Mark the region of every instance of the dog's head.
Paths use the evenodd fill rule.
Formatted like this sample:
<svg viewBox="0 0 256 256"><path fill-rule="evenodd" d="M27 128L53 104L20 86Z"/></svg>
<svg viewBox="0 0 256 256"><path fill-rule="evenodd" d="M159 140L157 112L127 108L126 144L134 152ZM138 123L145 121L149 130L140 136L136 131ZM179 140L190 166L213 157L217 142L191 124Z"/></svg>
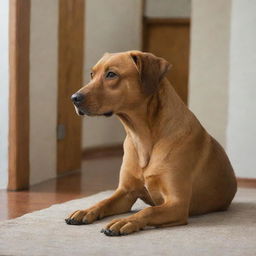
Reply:
<svg viewBox="0 0 256 256"><path fill-rule="evenodd" d="M130 52L116 53L106 53L92 69L90 82L73 95L71 98L79 115L101 115L110 116L114 113L119 113L128 109L136 108L140 104L157 90L160 81L164 77L170 66L168 62L162 58L157 57L152 54L138 51L128 51Z"/></svg>

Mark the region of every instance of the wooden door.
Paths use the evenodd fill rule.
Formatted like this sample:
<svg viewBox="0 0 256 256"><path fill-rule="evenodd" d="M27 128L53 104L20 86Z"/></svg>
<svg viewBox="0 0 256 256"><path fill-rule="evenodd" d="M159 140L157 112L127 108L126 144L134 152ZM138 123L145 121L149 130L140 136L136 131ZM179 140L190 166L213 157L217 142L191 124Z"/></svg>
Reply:
<svg viewBox="0 0 256 256"><path fill-rule="evenodd" d="M70 99L71 95L77 91L82 86L83 80L83 56L84 34L84 24L85 0L59 0L59 43L58 92L58 107L57 144L57 173L61 174L80 169L81 165L81 158L82 154L81 147L81 118L76 115Z"/></svg>
<svg viewBox="0 0 256 256"><path fill-rule="evenodd" d="M185 103L187 103L188 97L188 80L189 58L189 36L190 24L189 19L144 19L144 32L143 45L144 51L151 52L156 55L165 58L169 63L173 64L172 70L168 73L167 77L177 92Z"/></svg>

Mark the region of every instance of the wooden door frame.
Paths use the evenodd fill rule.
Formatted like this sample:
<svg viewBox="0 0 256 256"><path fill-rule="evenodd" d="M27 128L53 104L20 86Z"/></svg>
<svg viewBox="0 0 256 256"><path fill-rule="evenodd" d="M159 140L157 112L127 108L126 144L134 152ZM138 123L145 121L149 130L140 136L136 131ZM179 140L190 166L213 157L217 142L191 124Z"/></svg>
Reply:
<svg viewBox="0 0 256 256"><path fill-rule="evenodd" d="M70 99L71 95L81 88L83 83L83 70L84 48L85 4L85 0L59 0L59 16L58 39L59 43L58 50L58 100L57 115L58 131L60 131L57 142L57 151L56 155L57 159L57 174L62 175L77 170L81 169L82 153L82 119L75 114L75 111Z"/></svg>
<svg viewBox="0 0 256 256"><path fill-rule="evenodd" d="M30 0L10 0L9 5L9 73L10 80L9 81L9 159L8 157L9 164L8 177L9 175L8 184L8 190L18 190L27 189L29 186L29 111L29 58L30 24L30 8L31 4Z"/></svg>

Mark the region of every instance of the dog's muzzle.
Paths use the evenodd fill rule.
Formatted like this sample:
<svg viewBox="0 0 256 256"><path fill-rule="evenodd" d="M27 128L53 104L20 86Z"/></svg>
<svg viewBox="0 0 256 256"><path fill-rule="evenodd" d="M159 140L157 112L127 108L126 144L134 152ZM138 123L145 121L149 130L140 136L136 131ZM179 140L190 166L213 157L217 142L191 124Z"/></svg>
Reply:
<svg viewBox="0 0 256 256"><path fill-rule="evenodd" d="M85 96L83 94L79 93L76 93L72 95L71 98L72 101L75 106L78 107L85 101Z"/></svg>
<svg viewBox="0 0 256 256"><path fill-rule="evenodd" d="M81 107L81 104L84 103L85 99L85 96L82 94L80 93L76 93L71 96L71 101L72 101L76 108L77 113L80 115L85 115L85 113Z"/></svg>

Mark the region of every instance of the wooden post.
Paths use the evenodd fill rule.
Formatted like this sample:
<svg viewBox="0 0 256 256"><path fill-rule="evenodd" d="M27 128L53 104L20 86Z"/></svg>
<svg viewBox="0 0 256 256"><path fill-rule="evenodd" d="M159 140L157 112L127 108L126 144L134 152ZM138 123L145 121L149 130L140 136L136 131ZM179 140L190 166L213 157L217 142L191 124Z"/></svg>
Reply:
<svg viewBox="0 0 256 256"><path fill-rule="evenodd" d="M58 137L57 150L57 173L61 174L80 169L82 160L81 139L81 133L82 125L81 118L76 115L72 104L70 98L72 94L82 87L83 80L84 36L84 26L85 0L59 0L59 46L58 69L58 130L60 133Z"/></svg>
<svg viewBox="0 0 256 256"><path fill-rule="evenodd" d="M8 190L16 190L27 189L29 186L29 48L30 26L30 0L10 0L9 38L9 48L10 64L9 68L10 72L9 109L9 177Z"/></svg>

